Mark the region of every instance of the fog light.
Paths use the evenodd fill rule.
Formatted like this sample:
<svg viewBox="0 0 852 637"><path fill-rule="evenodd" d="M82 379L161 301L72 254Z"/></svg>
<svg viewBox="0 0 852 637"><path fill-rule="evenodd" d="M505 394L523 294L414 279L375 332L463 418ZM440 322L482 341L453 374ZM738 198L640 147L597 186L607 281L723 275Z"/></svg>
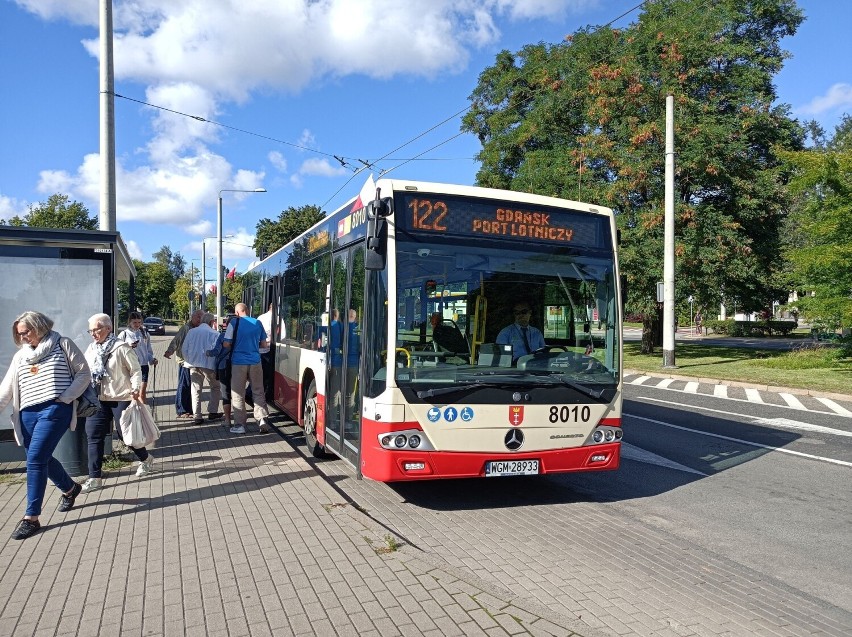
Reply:
<svg viewBox="0 0 852 637"><path fill-rule="evenodd" d="M403 435L399 435L395 437L394 441L394 445L398 448L403 448L406 444L407 440L405 436Z"/></svg>
<svg viewBox="0 0 852 637"><path fill-rule="evenodd" d="M393 438L389 435L385 435L387 436L382 437L381 442L382 446L390 446L392 439Z"/></svg>
<svg viewBox="0 0 852 637"><path fill-rule="evenodd" d="M409 437L408 443L409 447L414 448L415 448L419 447L421 443L421 437L415 434Z"/></svg>
<svg viewBox="0 0 852 637"><path fill-rule="evenodd" d="M600 430L596 430L593 434L593 441L597 443L600 443L603 439L603 432Z"/></svg>
<svg viewBox="0 0 852 637"><path fill-rule="evenodd" d="M606 460L607 459L607 455L603 454L598 454L600 455L593 455L590 460L590 462L602 462Z"/></svg>
<svg viewBox="0 0 852 637"><path fill-rule="evenodd" d="M605 433L605 440L608 442L612 442L615 438L615 434L613 430L607 430Z"/></svg>
<svg viewBox="0 0 852 637"><path fill-rule="evenodd" d="M415 470L421 470L425 469L425 462L407 462L403 464L404 470L408 471Z"/></svg>

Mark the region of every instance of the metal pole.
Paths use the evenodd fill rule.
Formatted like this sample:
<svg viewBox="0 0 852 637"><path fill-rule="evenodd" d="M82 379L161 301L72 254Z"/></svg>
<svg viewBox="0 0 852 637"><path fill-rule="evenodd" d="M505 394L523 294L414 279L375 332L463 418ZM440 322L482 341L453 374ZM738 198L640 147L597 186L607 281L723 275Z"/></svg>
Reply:
<svg viewBox="0 0 852 637"><path fill-rule="evenodd" d="M223 219L221 190L219 193L217 211L217 241L218 245L217 268L216 310L217 312L217 325L221 325L223 314L222 300L223 302L222 291L223 284L222 269L223 252L222 243L222 229Z"/></svg>
<svg viewBox="0 0 852 637"><path fill-rule="evenodd" d="M675 201L674 186L675 159L674 146L674 103L672 95L667 95L666 100L666 118L665 163L664 220L664 292L663 321L663 367L676 367L675 360L675 335L674 331L675 315Z"/></svg>
<svg viewBox="0 0 852 637"><path fill-rule="evenodd" d="M207 311L206 298L206 239L202 239L202 254L201 277L202 281L200 299L201 297L201 309L206 312Z"/></svg>
<svg viewBox="0 0 852 637"><path fill-rule="evenodd" d="M100 0L100 145L101 167L101 189L99 219L99 230L116 231L115 157L113 41L112 0Z"/></svg>

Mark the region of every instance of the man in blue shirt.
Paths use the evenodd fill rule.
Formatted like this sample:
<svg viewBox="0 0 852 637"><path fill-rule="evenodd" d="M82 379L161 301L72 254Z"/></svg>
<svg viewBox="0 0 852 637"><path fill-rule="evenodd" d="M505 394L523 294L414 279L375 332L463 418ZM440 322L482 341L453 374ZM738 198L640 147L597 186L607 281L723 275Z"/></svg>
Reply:
<svg viewBox="0 0 852 637"><path fill-rule="evenodd" d="M268 343L267 334L258 320L248 316L248 308L243 302L235 306L236 317L229 322L226 330L223 346L232 350L231 357L232 373L231 378L232 410L235 425L229 431L235 434L244 434L247 417L245 405L245 397L247 381L251 383L254 406L254 416L258 423L260 433L266 433L270 431L267 406L264 394L263 375L260 352L260 347L266 347Z"/></svg>
<svg viewBox="0 0 852 637"><path fill-rule="evenodd" d="M515 322L500 331L495 342L500 345L511 345L513 350L513 363L522 356L529 354L546 346L542 333L536 328L529 325L531 314L530 304L525 301L518 301L513 307Z"/></svg>

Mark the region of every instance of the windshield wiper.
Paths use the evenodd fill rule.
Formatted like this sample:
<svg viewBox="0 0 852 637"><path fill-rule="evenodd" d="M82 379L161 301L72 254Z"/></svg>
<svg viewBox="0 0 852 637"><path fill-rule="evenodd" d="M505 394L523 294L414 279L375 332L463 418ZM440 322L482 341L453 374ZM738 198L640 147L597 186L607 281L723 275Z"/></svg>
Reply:
<svg viewBox="0 0 852 637"><path fill-rule="evenodd" d="M484 382L477 382L464 385L460 385L422 390L417 392L417 396L422 399L462 391L466 391L474 389L487 388L515 388L515 384Z"/></svg>
<svg viewBox="0 0 852 637"><path fill-rule="evenodd" d="M577 382L569 378L563 374L550 374L546 377L556 380L560 383L572 388L594 399L599 400L603 395L606 390L606 388L597 391L587 386ZM535 374L538 375L546 375L544 374Z"/></svg>

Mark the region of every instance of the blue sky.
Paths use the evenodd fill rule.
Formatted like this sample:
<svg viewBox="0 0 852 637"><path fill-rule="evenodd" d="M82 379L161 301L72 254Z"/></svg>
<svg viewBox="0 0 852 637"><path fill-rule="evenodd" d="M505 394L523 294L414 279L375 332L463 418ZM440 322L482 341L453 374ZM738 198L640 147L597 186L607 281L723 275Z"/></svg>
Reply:
<svg viewBox="0 0 852 637"><path fill-rule="evenodd" d="M225 264L241 271L253 260L253 233L259 218L276 218L286 207L316 204L331 210L358 192L368 173L353 175L359 161L380 158L465 108L479 75L503 48L514 51L531 42L557 42L582 26L604 24L637 6L637 0L168 0L113 0L115 32L115 93L224 124L227 129L116 97L117 225L133 256L145 260L165 244L199 267L202 239L216 235L216 204L219 190L266 188L267 194L224 195ZM0 218L7 219L59 191L86 205L94 216L99 212L98 0L0 0L0 70L4 88L0 108ZM831 132L844 113L852 113L852 47L847 29L852 22L852 2L798 1L807 18L796 36L782 43L792 56L776 79L780 101L790 105L798 118L818 120ZM468 184L475 179L478 142L470 135L459 136L458 116L395 152L379 166L400 177ZM213 272L215 241L207 240L208 268ZM635 21L635 10L615 24ZM437 146L417 161L403 162ZM343 167L333 156L347 158Z"/></svg>

